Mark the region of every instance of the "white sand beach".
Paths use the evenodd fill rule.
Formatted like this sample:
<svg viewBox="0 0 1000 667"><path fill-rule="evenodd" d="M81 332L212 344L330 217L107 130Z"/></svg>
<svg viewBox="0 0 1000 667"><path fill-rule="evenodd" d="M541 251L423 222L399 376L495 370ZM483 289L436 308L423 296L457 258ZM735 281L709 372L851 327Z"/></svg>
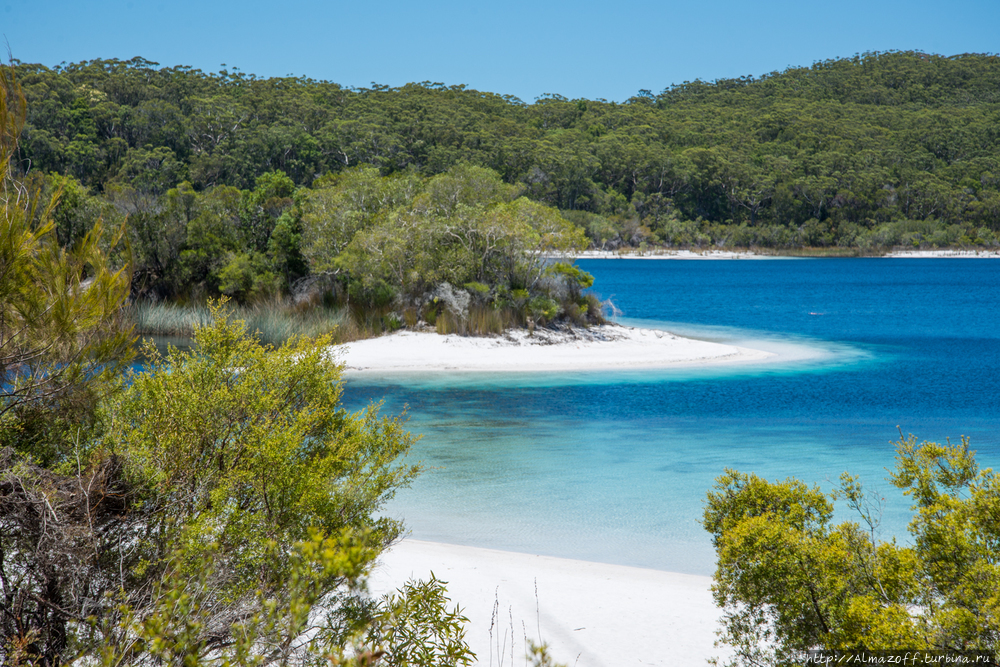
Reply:
<svg viewBox="0 0 1000 667"><path fill-rule="evenodd" d="M774 254L760 254L749 251L712 250L700 251L655 248L641 253L633 250L623 251L588 250L573 256L576 259L630 259L653 260L723 260L746 259L752 260L801 259L809 257ZM892 258L953 258L1000 259L1000 249L931 249L895 250L873 257Z"/></svg>
<svg viewBox="0 0 1000 667"><path fill-rule="evenodd" d="M525 665L526 639L548 642L556 662L573 667L592 667L640 665L704 665L708 658L726 654L713 646L719 611L713 604L708 577L406 539L384 554L369 583L374 595L391 592L412 578L427 579L431 572L448 583L449 598L461 606L469 620L467 640L483 666L502 667ZM547 371L656 368L726 363L756 362L775 357L774 353L686 338L659 330L609 325L565 331L513 331L497 337L468 337L407 330L334 348L349 373L463 371Z"/></svg>
<svg viewBox="0 0 1000 667"><path fill-rule="evenodd" d="M789 256L760 254L748 251L711 250L701 251L695 251L682 249L678 250L658 248L642 252L632 250L624 252L601 250L590 250L584 251L574 256L575 259L637 259L660 260L720 260L743 259L793 259Z"/></svg>
<svg viewBox="0 0 1000 667"><path fill-rule="evenodd" d="M1000 250L979 249L975 250L966 250L940 249L938 250L898 250L886 254L885 258L958 258L981 259L1000 259Z"/></svg>
<svg viewBox="0 0 1000 667"><path fill-rule="evenodd" d="M508 666L524 665L526 639L547 642L556 661L571 667L619 667L657 665L703 666L708 658L728 655L727 651L713 646L719 613L712 600L709 577L405 539L384 554L368 585L375 596L393 591L410 579L428 579L432 570L437 578L446 582L451 601L460 605L469 621L466 640L477 655L479 665Z"/></svg>
<svg viewBox="0 0 1000 667"><path fill-rule="evenodd" d="M333 347L335 353L349 372L423 372L438 371L515 372L661 368L679 366L695 366L711 364L756 362L775 357L774 353L681 337L665 331L609 325L566 331L536 330L532 336L525 330L510 331L497 337L473 337L425 332L404 331Z"/></svg>

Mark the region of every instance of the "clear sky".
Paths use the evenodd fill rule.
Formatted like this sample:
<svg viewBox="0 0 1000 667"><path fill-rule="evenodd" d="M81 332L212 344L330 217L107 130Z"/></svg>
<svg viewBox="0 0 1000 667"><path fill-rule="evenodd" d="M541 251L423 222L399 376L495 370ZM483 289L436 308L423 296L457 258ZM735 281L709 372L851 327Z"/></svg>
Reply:
<svg viewBox="0 0 1000 667"><path fill-rule="evenodd" d="M1000 0L622 0L618 2L523 0L490 3L453 0L286 0L282 2L255 0L0 0L0 30L15 58L51 66L88 59L145 57L162 65L188 65L207 71L218 71L223 63L260 76L305 76L360 87L376 83L395 86L417 80L466 85L481 90L518 96L528 103L546 92L570 97L622 101L645 88L657 93L671 84L699 78L706 80L767 72L872 50L917 50L945 55L1000 51Z"/></svg>

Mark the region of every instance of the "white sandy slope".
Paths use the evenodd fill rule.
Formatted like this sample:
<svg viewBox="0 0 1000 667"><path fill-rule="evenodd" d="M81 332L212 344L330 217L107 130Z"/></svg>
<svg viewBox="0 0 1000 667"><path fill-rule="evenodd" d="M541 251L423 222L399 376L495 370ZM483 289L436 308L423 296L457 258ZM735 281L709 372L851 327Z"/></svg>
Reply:
<svg viewBox="0 0 1000 667"><path fill-rule="evenodd" d="M450 599L461 606L469 622L466 639L482 665L524 666L526 639L548 642L556 662L573 667L617 667L659 665L705 665L708 658L729 655L726 651L713 647L719 614L711 598L709 577L420 541L405 539L383 555L369 582L371 592L377 596L397 589L410 579L428 579L431 572L446 583Z"/></svg>
<svg viewBox="0 0 1000 667"><path fill-rule="evenodd" d="M522 330L512 331L497 337L471 337L424 332L404 331L334 347L335 353L348 372L387 372L470 371L483 372L514 371L519 372L657 368L760 361L775 356L769 352L680 337L665 331L609 325L569 331L537 330L533 336Z"/></svg>

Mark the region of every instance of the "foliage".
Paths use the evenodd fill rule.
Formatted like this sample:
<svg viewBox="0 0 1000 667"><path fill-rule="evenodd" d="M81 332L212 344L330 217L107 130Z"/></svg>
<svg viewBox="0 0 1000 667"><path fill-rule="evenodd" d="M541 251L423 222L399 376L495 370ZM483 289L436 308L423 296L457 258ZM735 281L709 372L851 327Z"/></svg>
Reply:
<svg viewBox="0 0 1000 667"><path fill-rule="evenodd" d="M214 295L227 295L246 307L261 309L291 296L278 310L289 310L320 302L352 307L352 325L356 330L380 332L404 321L398 311L411 308L415 314L442 284L465 285L478 310L477 318L490 323L470 327L468 312L453 312L458 330L502 330L507 317L490 313L514 307L503 295L522 288L536 295L560 286L545 277L549 255L565 255L587 247L584 234L555 210L517 196L517 191L488 169L463 164L429 180L413 174L384 177L370 167L353 168L319 182L317 189L292 192L292 183L281 172L260 177L256 191L242 192L221 186L200 194L186 181L158 198L127 186L110 186L105 196L112 201L112 214L124 215L134 253L135 295L142 301L159 301L159 296L198 302ZM583 284L568 280L577 301ZM138 306L138 312L156 311L159 306ZM271 236L263 243L265 229Z"/></svg>
<svg viewBox="0 0 1000 667"><path fill-rule="evenodd" d="M118 492L121 464L110 458L101 465L85 467L78 455L80 439L90 437L96 402L104 395L112 380L130 360L132 336L121 310L129 290L129 271L113 269L105 250L117 246L117 237L108 238L99 223L68 249L59 246L54 215L61 193L58 185L48 193L32 188L10 171L25 113L25 101L15 76L8 68L0 68L0 184L2 203L0 226L0 373L4 378L0 394L0 567L0 648L12 662L41 654L50 659L68 647L67 624L82 623L89 609L75 605L88 594L78 586L62 587L64 573L75 569L83 581L98 589L107 580L92 568L95 530L105 534L106 519L122 510ZM74 476L59 474L68 467L77 469ZM78 530L84 520L90 531Z"/></svg>
<svg viewBox="0 0 1000 667"><path fill-rule="evenodd" d="M126 608L119 631L98 652L99 664L109 667L121 664L175 664L236 667L276 664L368 666L375 665L468 665L475 656L464 642L464 621L457 608L449 613L443 584L432 577L430 582L410 582L396 594L374 601L356 598L354 608L337 607L331 610L331 589L339 596L365 593L364 577L375 553L362 536L348 531L328 539L317 533L292 547L290 573L279 596L267 600L260 594L256 612L231 628L232 642L212 646L205 638L205 628L218 623L208 595L216 568L209 565L190 578L173 569L157 586L153 611L141 617ZM264 545L267 552L275 555L275 544Z"/></svg>
<svg viewBox="0 0 1000 667"><path fill-rule="evenodd" d="M372 226L378 217L413 200L419 182L411 173L385 179L373 167L359 167L343 171L335 177L323 179L304 195L303 208L303 253L314 272L337 271L336 259L359 232Z"/></svg>
<svg viewBox="0 0 1000 667"><path fill-rule="evenodd" d="M243 237L244 245L251 250L259 252L265 251L278 219L293 203L292 199L295 189L295 183L281 170L262 174L256 178L256 186L254 190L242 193L240 209L240 231Z"/></svg>
<svg viewBox="0 0 1000 667"><path fill-rule="evenodd" d="M16 65L30 103L17 169L35 169L42 209L53 200L57 237L64 247L78 239L101 216L109 229L125 228L132 253L133 297L197 302L225 294L246 305L295 293L303 281L323 282L324 298L349 307L360 331L383 331L426 311L427 295L441 285L486 284L491 292L476 305L518 311L505 295L524 288L538 307L546 297L561 304L554 317L588 324L599 313L559 284L545 281L543 255L571 253L587 244L607 250L729 247L877 255L891 248L1000 247L1000 145L997 138L999 58L972 54L948 58L913 52L865 53L755 77L673 85L658 95L640 94L623 104L548 96L531 104L474 90L428 83L354 90L309 79L263 79L225 70L213 74L141 60L99 60L62 66ZM478 316L490 330L497 317L484 310ZM467 314L445 328L470 329ZM523 309L507 321L538 318ZM59 189L67 195L61 203L50 198Z"/></svg>
<svg viewBox="0 0 1000 667"><path fill-rule="evenodd" d="M16 150L25 112L24 98L11 70L0 67L0 227L0 374L4 379L0 394L0 422L3 445L17 448L47 462L57 461L67 454L58 442L72 421L85 427L93 404L109 378L116 376L129 361L132 340L130 328L122 316L122 307L130 289L128 270L113 268L105 249L118 247L122 232L108 234L100 221L69 249L59 246L53 214L61 194L57 187L43 206L41 192L30 189L10 172L10 161Z"/></svg>
<svg viewBox="0 0 1000 667"><path fill-rule="evenodd" d="M279 284L276 276L269 270L266 259L257 253L243 254L231 254L226 257L226 262L217 273L219 291L224 295L237 298L241 301L246 301L274 296L279 293Z"/></svg>
<svg viewBox="0 0 1000 667"><path fill-rule="evenodd" d="M880 254L892 248L1000 248L1000 145L998 141L1000 58L988 55L936 56L911 52L868 53L754 77L673 85L659 95L641 94L622 104L548 96L532 104L460 87L426 83L356 90L309 79L263 79L227 70L211 73L143 61L96 60L52 68L17 63L28 101L23 141L12 168L32 172L38 211L50 210L59 244L69 248L103 217L105 229L125 229L131 256L105 248L113 265L131 264L134 298L201 302L224 294L245 305L298 295L304 283L317 287L311 298L346 307L357 332L379 333L405 323L439 325L428 298L440 285L486 285L488 294L471 291L475 312L447 314L441 328L450 331L490 331L509 322L601 321L596 301L587 303L571 279L545 275L547 256L567 256L588 245L602 250L730 247L801 253ZM508 296L522 288L530 293L519 305Z"/></svg>
<svg viewBox="0 0 1000 667"><path fill-rule="evenodd" d="M528 640L528 657L532 660L531 667L566 667L559 663L555 663L549 651L548 645L544 643L538 644L531 640Z"/></svg>
<svg viewBox="0 0 1000 667"><path fill-rule="evenodd" d="M810 649L922 650L979 651L996 657L1000 640L1000 572L997 517L1000 510L1000 477L990 469L979 470L965 438L958 446L916 441L913 436L897 442L897 465L890 481L913 499L916 514L910 525L913 547L877 540L879 499L865 495L858 480L844 473L840 490L829 496L794 479L773 483L728 469L709 494L703 522L719 555L713 594L724 611L721 641L735 648L734 664L761 665L799 664ZM860 517L863 523L846 522L832 527L833 499L842 498Z"/></svg>
<svg viewBox="0 0 1000 667"><path fill-rule="evenodd" d="M5 584L4 642L47 664L89 655L99 646L118 647L123 651L182 651L204 656L245 646L237 629L256 623L253 637L279 632L260 619L289 604L303 567L301 546L314 542L338 564L332 571L324 564L308 582L311 599L338 613L338 638L367 617L352 588L383 547L400 534L399 522L375 516L382 503L417 473L417 467L396 462L413 440L398 420L378 417L378 405L353 416L339 407L339 366L327 355L328 338L294 340L277 349L263 346L216 306L212 323L196 331L194 347L185 353L172 348L165 357L147 345L150 366L101 403L99 434L76 443L71 467L43 468L10 449L3 450L0 511L4 552L0 575ZM299 608L283 628L289 642L306 612ZM134 641L148 635L148 646Z"/></svg>
<svg viewBox="0 0 1000 667"><path fill-rule="evenodd" d="M230 321L217 309L212 326L196 329L193 349L184 353L173 349L164 357L148 345L149 370L132 376L130 386L108 402L104 416L107 432L102 444L111 453L129 461L129 470L145 505L155 505L159 524L147 527L153 549L164 550L163 539L175 546L180 543L195 564L201 549L222 548L237 589L226 593L238 596L250 585L265 588L284 572L278 563L266 563L256 543L261 539L275 540L282 550L307 537L309 528L333 535L345 527L368 531L374 543L386 544L399 535L398 523L370 517L418 469L394 463L409 447L411 439L398 421L377 417L377 405L354 417L338 407L341 390L338 365L327 354L328 338L293 340L274 350L248 336L244 323Z"/></svg>
<svg viewBox="0 0 1000 667"><path fill-rule="evenodd" d="M588 288L592 286L594 281L594 276L572 265L561 262L557 262L546 268L546 274L554 276L561 276L565 279L567 283L577 288Z"/></svg>
<svg viewBox="0 0 1000 667"><path fill-rule="evenodd" d="M380 603L380 613L369 632L365 643L370 646L383 646L388 648L380 663L390 667L455 667L474 664L475 656L464 642L465 625L468 621L457 606L448 612L445 583L437 579L432 571L430 581L409 581L394 594L384 596Z"/></svg>
<svg viewBox="0 0 1000 667"><path fill-rule="evenodd" d="M350 299L370 312L400 305L405 314L383 313L386 329L405 321L414 324L422 317L442 333L497 333L525 316L506 312L517 309L505 295L522 289L539 296L559 286L542 279L553 274L545 269L550 255L562 255L583 249L587 243L581 231L554 210L518 196L517 189L505 184L495 172L479 167L460 165L428 180L407 176L383 177L370 167L347 170L304 199L303 235L311 244L305 252L315 273L326 272L347 283ZM576 299L583 283L570 280ZM550 321L560 310L545 310ZM590 318L595 321L600 313L595 309Z"/></svg>
<svg viewBox="0 0 1000 667"><path fill-rule="evenodd" d="M515 193L500 180L497 174L484 169L465 166L453 169L429 181L410 206L387 211L380 221L367 230L360 231L346 248L340 264L366 285L384 282L401 288L408 293L419 294L441 283L458 284L478 283L531 289L535 286L543 273L546 253L566 253L582 249L586 244L583 234L555 211L523 198L511 199Z"/></svg>
<svg viewBox="0 0 1000 667"><path fill-rule="evenodd" d="M531 104L486 92L425 82L393 88L346 89L333 82L286 78L265 79L225 70L211 74L185 67L161 67L144 59L87 61L53 68L18 63L30 104L21 164L73 178L96 194L121 185L156 194L186 178L201 192L225 185L247 193L240 208L241 251L265 253L277 219L295 197L287 192L287 182L310 190L305 209L326 219L302 245L315 267L339 253L357 231L375 222L366 206L322 190L339 179L343 190L385 201L377 176L398 176L395 207L411 196L406 184L465 165L492 169L512 191L571 214L596 247L610 249L660 244L671 246L850 247L861 253L877 253L895 245L997 247L1000 204L1000 144L994 131L1000 112L1000 60L995 55L965 54L948 57L915 52L874 52L754 76L673 84L657 95L642 93L622 104L547 96ZM925 224L925 231L897 234L885 225Z"/></svg>

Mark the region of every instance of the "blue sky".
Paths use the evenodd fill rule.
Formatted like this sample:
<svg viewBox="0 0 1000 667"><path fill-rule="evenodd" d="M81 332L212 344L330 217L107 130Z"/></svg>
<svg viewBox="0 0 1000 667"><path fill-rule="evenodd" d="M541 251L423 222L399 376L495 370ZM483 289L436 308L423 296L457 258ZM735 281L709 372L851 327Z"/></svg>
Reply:
<svg viewBox="0 0 1000 667"><path fill-rule="evenodd" d="M827 0L759 0L755 2L731 0L621 0L616 4L592 1L510 0L501 4L451 0L358 2L295 0L280 2L220 0L0 0L0 30L16 59L50 65L87 59L144 57L164 65L190 65L206 71L218 71L222 63L262 76L294 75L335 81L347 86L367 86L372 82L394 86L417 80L467 85L481 90L514 95L528 102L545 93L623 101L643 88L658 92L673 83L762 73L871 50L918 50L946 55L970 52L1000 52L1000 0Z"/></svg>

